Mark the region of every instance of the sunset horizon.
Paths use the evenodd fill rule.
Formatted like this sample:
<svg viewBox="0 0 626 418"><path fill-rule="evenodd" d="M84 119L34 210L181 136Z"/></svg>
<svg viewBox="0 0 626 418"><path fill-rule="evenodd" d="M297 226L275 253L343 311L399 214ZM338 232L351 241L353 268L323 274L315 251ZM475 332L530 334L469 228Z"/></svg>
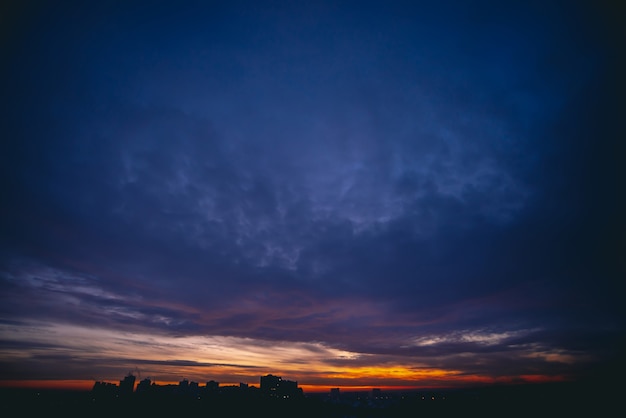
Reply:
<svg viewBox="0 0 626 418"><path fill-rule="evenodd" d="M512 387L517 386L550 384L557 383L572 384L581 383L581 381L558 376L554 377L534 376L518 376L507 378L501 378L496 380L483 377L467 377L458 381L447 381L436 384L420 384L416 382L412 385L402 384L391 385L387 384L380 385L363 383L359 384L346 384L343 378L334 383L331 379L325 384L314 384L302 383L292 376L279 376L296 382L305 394L317 394L328 393L332 390L339 390L343 393L352 392L370 392L374 390L380 390L384 392L442 391L459 390L470 390L501 387L506 386ZM205 379L188 379L184 377L180 380L176 381L159 380L151 377L141 378L131 372L129 374L115 378L75 380L58 380L52 379L0 381L0 389L56 390L73 391L92 391L96 383L103 383L118 385L123 378L132 375L136 377L135 387L141 380L146 379L156 386L179 386L182 381L197 383L201 390L211 381L219 384L220 388L239 387L243 384L253 389L258 389L260 385L259 380L262 376L258 376L255 380L249 380L218 382L209 376Z"/></svg>
<svg viewBox="0 0 626 418"><path fill-rule="evenodd" d="M626 305L622 299L626 265L625 125L626 59L625 5L608 1L439 1L267 0L43 1L8 1L0 7L1 94L0 191L0 388L90 390L96 381L118 383L127 374L171 386L183 381L257 385L268 373L298 383L305 393L324 393L335 387L350 391L560 386L609 387L626 371Z"/></svg>

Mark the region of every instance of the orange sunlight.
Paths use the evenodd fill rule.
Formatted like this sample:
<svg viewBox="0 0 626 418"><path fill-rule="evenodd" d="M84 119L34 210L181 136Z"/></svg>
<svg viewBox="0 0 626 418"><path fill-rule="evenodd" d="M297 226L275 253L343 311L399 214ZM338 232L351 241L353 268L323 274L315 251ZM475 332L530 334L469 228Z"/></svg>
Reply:
<svg viewBox="0 0 626 418"><path fill-rule="evenodd" d="M94 381L88 380L0 380L0 388L38 389L44 390L48 390L52 389L57 390L73 390L86 391L91 390L94 384Z"/></svg>

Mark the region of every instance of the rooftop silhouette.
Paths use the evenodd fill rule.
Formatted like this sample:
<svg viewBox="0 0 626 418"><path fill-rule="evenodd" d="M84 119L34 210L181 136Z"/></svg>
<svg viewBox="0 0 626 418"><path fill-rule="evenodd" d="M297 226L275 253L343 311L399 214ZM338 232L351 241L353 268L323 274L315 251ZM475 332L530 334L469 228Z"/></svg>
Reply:
<svg viewBox="0 0 626 418"><path fill-rule="evenodd" d="M615 392L605 393L592 389L599 386L570 384L543 384L496 386L476 388L428 390L388 390L373 388L367 391L351 391L336 387L324 393L305 393L296 382L271 374L259 377L259 386L241 383L237 385L222 385L213 379L202 383L183 379L176 384L157 384L150 378L138 379L133 373L129 373L116 383L97 380L90 391L47 391L8 389L0 390L2 406L15 409L23 415L54 414L65 416L101 416L137 414L204 416L215 414L227 414L234 417L270 414L275 417L360 417L449 416L465 416L476 413L482 416L562 416L576 413L591 416L598 416L616 405Z"/></svg>

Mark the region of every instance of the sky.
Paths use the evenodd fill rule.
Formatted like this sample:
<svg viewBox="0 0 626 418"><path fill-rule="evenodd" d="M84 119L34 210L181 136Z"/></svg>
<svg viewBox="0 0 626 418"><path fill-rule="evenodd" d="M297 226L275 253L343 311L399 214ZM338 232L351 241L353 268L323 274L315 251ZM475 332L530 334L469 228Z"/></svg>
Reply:
<svg viewBox="0 0 626 418"><path fill-rule="evenodd" d="M625 313L620 288L626 272L624 177L624 30L620 21L625 9L609 2L543 1L324 1L204 1L7 2L1 11L2 105L0 156L0 386L40 385L90 388L96 380L117 382L130 371L160 383L189 381L256 384L268 372L296 381L307 390L332 387L457 387L481 384L582 380L615 368L625 348Z"/></svg>

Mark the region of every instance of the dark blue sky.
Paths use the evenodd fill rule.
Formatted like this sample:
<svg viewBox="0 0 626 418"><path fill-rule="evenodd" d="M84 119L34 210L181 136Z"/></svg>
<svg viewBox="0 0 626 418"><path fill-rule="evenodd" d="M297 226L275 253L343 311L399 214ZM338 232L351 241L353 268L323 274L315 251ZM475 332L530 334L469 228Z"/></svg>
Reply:
<svg viewBox="0 0 626 418"><path fill-rule="evenodd" d="M176 380L182 372L197 379L242 380L275 370L310 384L429 384L573 378L604 364L623 349L624 317L620 288L625 272L624 177L624 30L618 24L624 10L607 2L266 2L30 2L2 7L2 106L0 256L0 380L119 378L132 364L163 380Z"/></svg>

